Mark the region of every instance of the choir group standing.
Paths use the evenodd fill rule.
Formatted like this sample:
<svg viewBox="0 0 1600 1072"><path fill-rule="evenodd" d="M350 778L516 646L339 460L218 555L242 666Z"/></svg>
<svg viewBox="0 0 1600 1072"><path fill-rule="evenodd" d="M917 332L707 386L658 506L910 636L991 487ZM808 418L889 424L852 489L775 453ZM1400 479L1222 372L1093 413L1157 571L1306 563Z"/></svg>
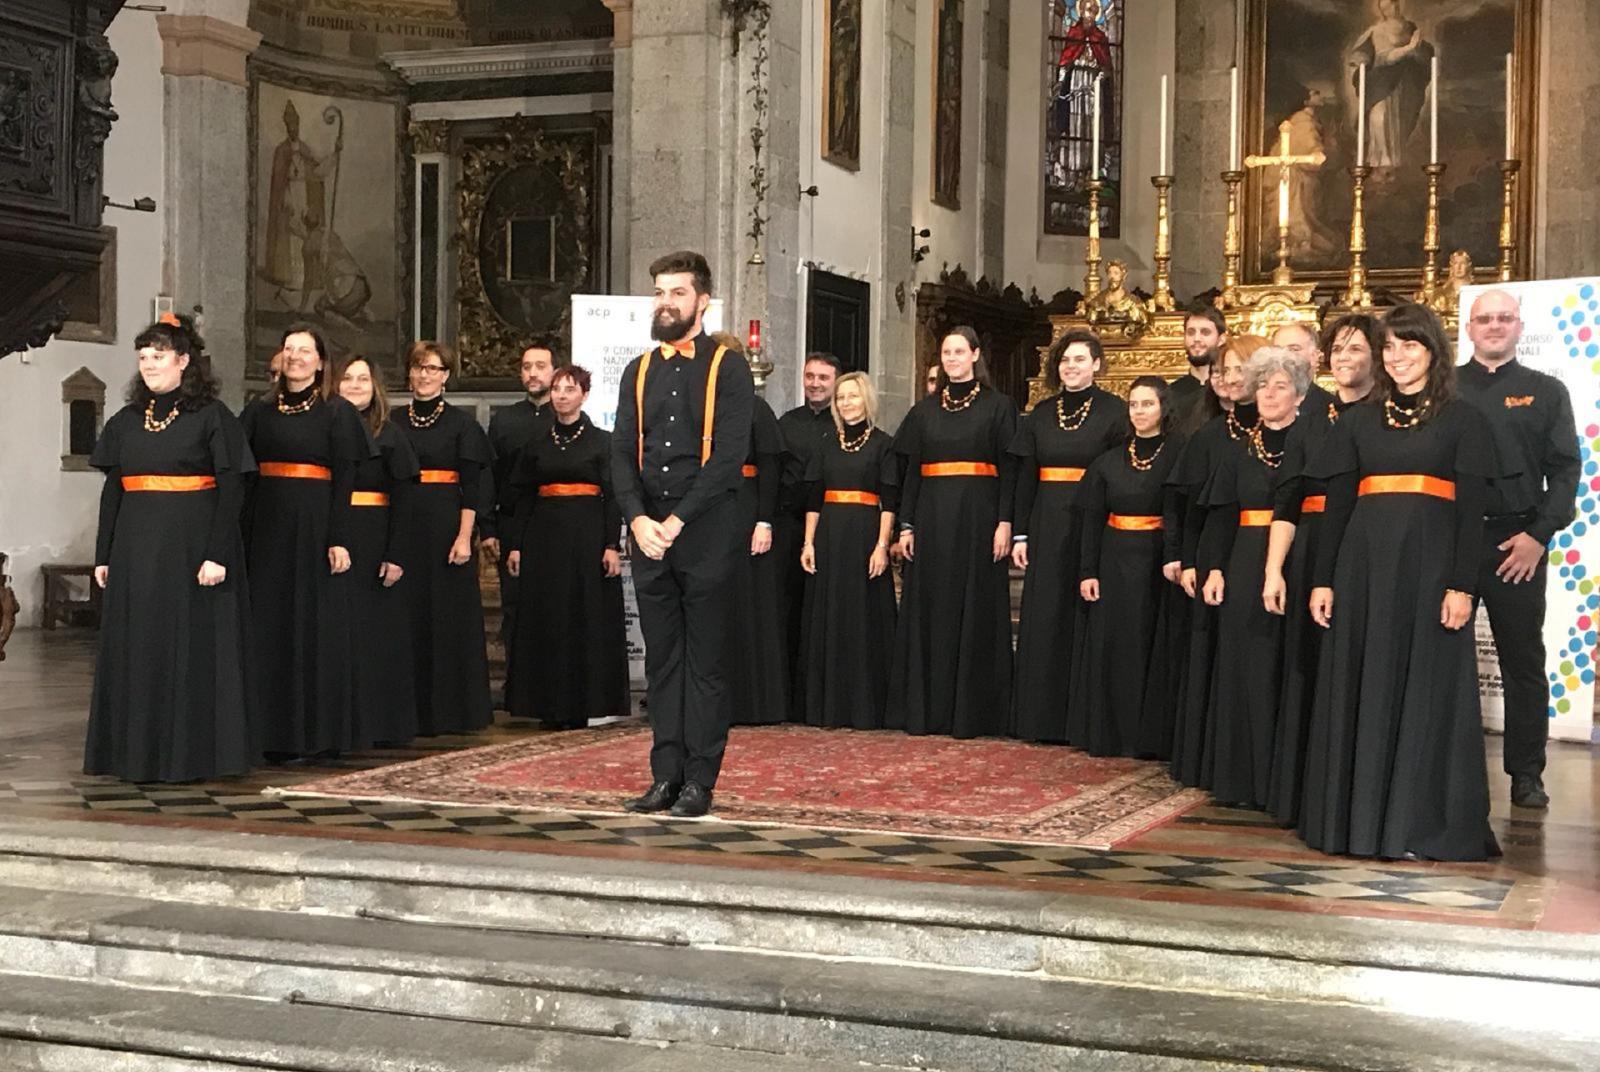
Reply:
<svg viewBox="0 0 1600 1072"><path fill-rule="evenodd" d="M286 333L277 385L235 420L217 400L200 341L187 321L158 323L138 338L139 374L93 455L107 475L96 563L107 601L85 766L132 779L181 780L244 771L262 755L311 755L487 726L491 712L473 530L504 565L509 709L557 728L628 710L619 537L629 521L647 640L671 612L688 614L687 685L709 689L734 722L779 721L972 737L998 734L1168 762L1175 779L1268 812L1323 852L1458 860L1493 855L1470 620L1477 598L1488 600L1513 705L1544 717L1542 647L1527 638L1542 618L1543 546L1571 517L1577 460L1571 410L1559 382L1515 364L1516 303L1485 294L1470 321L1481 364L1459 377L1437 318L1419 306L1337 320L1321 336L1295 323L1268 340L1228 336L1213 309L1192 311L1184 329L1192 376L1136 379L1126 401L1096 385L1104 354L1093 333L1073 330L1054 342L1045 368L1054 393L1024 415L989 383L975 332L948 331L926 392L892 437L879 428L872 381L816 354L804 364L805 404L779 417L753 397L734 498L695 502L693 473L712 473L710 412L702 457L687 428L689 498L673 493L672 440L679 384L744 405L748 388L716 376L726 346L693 331L629 367L616 445L581 412L590 376L538 345L523 356L528 401L499 412L488 433L442 397L453 361L444 346L418 342L408 356L413 402L391 414L372 366L358 357L330 370L314 330ZM726 697L694 630L694 565L670 530L707 511L739 547L726 632ZM663 740L662 718L691 720L657 684L682 671L676 651L651 669L656 783L638 810L668 807L684 788L684 740ZM1542 804L1543 728L1509 711L1506 759L1518 804ZM700 815L720 764L725 728L702 746ZM1026 576L1013 658L1009 574ZM1338 391L1326 393L1311 378L1325 349ZM891 558L901 561L904 591L897 610ZM668 502L657 519L640 500Z"/></svg>

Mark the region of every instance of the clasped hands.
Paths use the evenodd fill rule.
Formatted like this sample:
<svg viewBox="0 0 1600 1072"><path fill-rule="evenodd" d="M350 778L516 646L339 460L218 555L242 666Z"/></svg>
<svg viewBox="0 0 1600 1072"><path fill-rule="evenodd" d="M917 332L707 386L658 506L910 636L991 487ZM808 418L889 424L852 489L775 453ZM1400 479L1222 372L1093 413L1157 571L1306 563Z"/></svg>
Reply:
<svg viewBox="0 0 1600 1072"><path fill-rule="evenodd" d="M642 513L632 521L629 527L636 545L645 556L654 560L661 560L683 530L684 522L675 515L670 515L662 521L658 522Z"/></svg>

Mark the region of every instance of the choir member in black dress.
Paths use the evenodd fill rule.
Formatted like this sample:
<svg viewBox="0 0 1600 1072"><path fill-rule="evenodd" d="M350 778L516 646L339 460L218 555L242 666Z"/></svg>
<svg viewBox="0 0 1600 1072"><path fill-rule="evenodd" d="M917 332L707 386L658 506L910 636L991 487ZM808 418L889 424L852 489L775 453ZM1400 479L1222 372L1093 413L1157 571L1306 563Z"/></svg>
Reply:
<svg viewBox="0 0 1600 1072"><path fill-rule="evenodd" d="M1542 781L1549 721L1550 682L1546 679L1544 634L1547 546L1557 533L1572 523L1582 464L1570 396L1559 378L1524 366L1515 358L1522 328L1519 302L1506 291L1495 289L1477 294L1468 313L1467 330L1474 354L1459 371L1462 396L1481 410L1495 437L1503 470L1518 476L1491 486L1481 552L1478 593L1487 610L1504 687L1503 769L1511 778L1511 801L1517 807L1544 808L1550 802Z"/></svg>
<svg viewBox="0 0 1600 1072"><path fill-rule="evenodd" d="M1385 316L1386 339L1372 403L1343 414L1311 474L1329 481L1310 604L1313 620L1330 631L1322 646L1298 831L1309 846L1324 852L1388 858L1475 860L1499 854L1488 823L1489 805L1474 642L1470 624L1489 481L1499 473L1493 441L1483 415L1457 396L1451 350L1435 314L1419 305L1402 305Z"/></svg>
<svg viewBox="0 0 1600 1072"><path fill-rule="evenodd" d="M1324 482L1306 476L1307 465L1312 464L1333 426L1348 409L1365 400L1373 387L1374 362L1381 349L1381 331L1377 318L1364 314L1350 314L1336 319L1324 331L1321 349L1329 355L1330 369L1337 386L1333 399L1320 412L1303 402L1280 474L1269 543L1263 601L1268 611L1285 616L1283 680L1266 806L1269 813L1284 826L1292 826L1298 821L1307 730L1314 700L1317 667L1323 631L1311 621L1308 605L1312 572L1326 499Z"/></svg>
<svg viewBox="0 0 1600 1072"><path fill-rule="evenodd" d="M633 540L632 569L646 651L647 700L652 732L650 789L623 805L627 810L695 817L709 813L727 743L731 709L728 663L733 651L734 579L740 561L749 554L749 529L739 525L737 497L751 438L754 385L747 361L711 340L702 327L711 298L711 271L704 255L684 249L659 258L649 267L655 289L650 333L661 344L628 364L621 379L612 447L613 482Z"/></svg>
<svg viewBox="0 0 1600 1072"><path fill-rule="evenodd" d="M1216 641L1215 610L1201 599L1198 580L1211 564L1198 560L1201 534L1206 515L1200 494L1232 450L1242 450L1258 419L1253 401L1241 400L1244 361L1265 343L1259 336L1239 334L1215 352L1205 401L1190 413L1190 432L1179 460L1167 478L1178 492L1181 522L1179 582L1187 600L1174 615L1174 625L1183 631L1184 641L1172 645L1177 674L1170 691L1174 708L1174 733L1169 767L1175 779L1186 785L1199 785L1211 690Z"/></svg>
<svg viewBox="0 0 1600 1072"><path fill-rule="evenodd" d="M1056 391L1021 418L1007 452L1018 460L1012 564L1025 572L1010 719L1010 734L1025 740L1083 745L1087 724L1078 724L1076 736L1068 730L1068 701L1075 688L1067 672L1084 611L1078 593L1081 514L1077 502L1081 481L1091 462L1126 439L1128 411L1122 399L1097 386L1094 379L1104 363L1101 342L1092 331L1077 329L1065 333L1052 344L1045 366L1048 384Z"/></svg>
<svg viewBox="0 0 1600 1072"><path fill-rule="evenodd" d="M395 589L406 578L402 541L405 531L404 512L416 487L419 464L403 433L389 422L390 408L381 379L364 357L355 356L336 363L326 385L357 410L376 449L358 463L350 503L349 549L351 557L350 601L352 629L353 714L356 738L386 745L407 743L416 736L417 722L407 603L404 593Z"/></svg>
<svg viewBox="0 0 1600 1072"><path fill-rule="evenodd" d="M620 553L621 513L610 483L611 433L594 425L583 411L591 383L590 372L576 365L556 368L549 396L555 419L546 433L524 446L509 480L515 512L506 564L527 598L520 601L531 613L519 616L507 657L518 670L509 679L510 711L514 717L535 719L549 729L581 728L591 719L629 713L628 670Z"/></svg>
<svg viewBox="0 0 1600 1072"><path fill-rule="evenodd" d="M914 407L905 443L895 442L907 461L900 522L902 553L916 564L905 584L895 639L886 724L914 734L941 733L963 738L1005 733L1010 705L1012 657L1009 588L1012 504L1017 464L1007 450L1015 435L1017 416L1013 401L990 385L975 330L958 326L941 339L940 390Z"/></svg>
<svg viewBox="0 0 1600 1072"><path fill-rule="evenodd" d="M260 470L248 507L246 531L258 700L265 753L287 757L353 750L371 746L354 715L348 654L353 650L351 542L354 507L350 504L358 464L372 454L372 443L355 409L340 397L324 398L321 388L326 372L326 344L317 330L294 325L282 336L283 371L276 386L244 409L240 418Z"/></svg>
<svg viewBox="0 0 1600 1072"><path fill-rule="evenodd" d="M729 666L731 703L730 716L733 724L775 724L788 721L793 682L790 671L784 579L787 570L799 564L779 562L775 531L788 457L778 418L759 394L752 401L752 429L738 494L739 528L749 534L747 553L737 567L734 633L743 651ZM711 335L714 342L725 347L728 357L745 357L742 341L730 333L718 332ZM793 553L798 560L798 544Z"/></svg>
<svg viewBox="0 0 1600 1072"><path fill-rule="evenodd" d="M883 650L894 634L896 607L888 556L897 504L899 471L890 436L875 426L878 399L867 374L851 371L838 379L831 407L837 422L835 435L811 456L806 475L809 500L800 565L811 578L804 607L802 657L796 716L815 726L875 729L883 726L890 674Z"/></svg>
<svg viewBox="0 0 1600 1072"><path fill-rule="evenodd" d="M1226 321L1214 305L1201 302L1186 311L1183 330L1184 348L1189 367L1188 372L1171 381L1170 418L1176 428L1187 426L1193 416L1206 400L1210 373L1214 362L1211 355L1225 346L1228 340Z"/></svg>
<svg viewBox="0 0 1600 1072"><path fill-rule="evenodd" d="M508 486L520 451L546 434L554 419L550 403L552 379L557 363L556 341L540 337L524 348L519 361L519 378L526 397L513 404L493 410L487 432L493 459L489 472L484 474L483 489L490 494L481 496L481 508L476 520L483 552L493 558L497 566L501 598L500 641L508 653L514 632L520 586L511 578L505 560L512 547L504 545L503 534L512 524L514 509ZM509 699L515 666L507 659L505 695Z"/></svg>
<svg viewBox="0 0 1600 1072"><path fill-rule="evenodd" d="M1207 511L1199 560L1210 564L1202 595L1207 606L1216 608L1216 649L1200 784L1222 802L1257 806L1267 798L1281 688L1284 618L1266 608L1262 595L1278 477L1292 426L1310 381L1307 363L1276 346L1257 349L1246 365L1243 395L1254 398L1259 418L1242 451L1230 451L1201 496Z"/></svg>
<svg viewBox="0 0 1600 1072"><path fill-rule="evenodd" d="M897 472L900 487L904 486L906 466L906 455L902 445L910 441L911 434L910 430L917 410L914 403L912 407L903 417L894 435L894 457L897 463ZM899 571L902 591L912 563L903 555L901 542L896 538L889 547L890 560ZM925 370L923 380L924 399L937 395L940 386L939 379L941 367L936 361Z"/></svg>
<svg viewBox="0 0 1600 1072"><path fill-rule="evenodd" d="M1185 597L1169 577L1180 567L1178 493L1166 480L1181 449L1169 432L1169 387L1159 376L1141 376L1131 384L1128 402L1129 428L1125 443L1104 453L1091 464L1080 493L1083 535L1079 590L1087 613L1077 637L1069 712L1074 741L1093 754L1167 758L1172 741L1172 706L1168 693L1173 659L1167 647L1171 609Z"/></svg>
<svg viewBox="0 0 1600 1072"><path fill-rule="evenodd" d="M831 405L836 384L842 369L835 355L818 352L807 355L802 371L803 403L783 413L778 419L785 453L783 472L773 530L773 556L782 573L784 626L787 640L786 652L793 690L798 691L803 609L808 580L799 558L804 532L808 493L805 477L811 458L837 434ZM799 711L790 713L793 719L802 720Z"/></svg>
<svg viewBox="0 0 1600 1072"><path fill-rule="evenodd" d="M410 613L412 670L414 674L419 736L428 736L481 730L492 722L482 601L472 540L483 471L492 456L485 432L470 413L446 403L444 390L456 362L451 349L439 342L416 342L408 352L408 378L414 401L391 415L391 422L410 443L420 466L419 483L405 516L406 531L400 546L408 575L403 587Z"/></svg>
<svg viewBox="0 0 1600 1072"><path fill-rule="evenodd" d="M219 400L202 342L188 319L169 315L135 337L139 373L127 389L127 404L107 421L90 459L107 477L101 499L94 577L104 596L84 765L85 773L113 775L129 781L183 781L246 773L260 758L251 718L253 699L248 683L248 595L239 526L245 478L256 466L237 420Z"/></svg>

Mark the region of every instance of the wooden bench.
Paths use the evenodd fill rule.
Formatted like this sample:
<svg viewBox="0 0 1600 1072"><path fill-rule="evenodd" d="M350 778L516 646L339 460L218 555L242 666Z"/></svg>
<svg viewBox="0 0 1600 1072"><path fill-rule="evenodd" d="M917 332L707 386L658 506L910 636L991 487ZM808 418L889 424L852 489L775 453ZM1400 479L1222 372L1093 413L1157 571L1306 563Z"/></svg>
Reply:
<svg viewBox="0 0 1600 1072"><path fill-rule="evenodd" d="M86 624L98 627L101 615L102 591L93 581L94 565L48 564L40 567L44 582L44 594L41 626L47 630L53 630L57 624L76 625ZM74 578L83 578L87 583L89 595L86 599L72 597L73 586L68 582Z"/></svg>

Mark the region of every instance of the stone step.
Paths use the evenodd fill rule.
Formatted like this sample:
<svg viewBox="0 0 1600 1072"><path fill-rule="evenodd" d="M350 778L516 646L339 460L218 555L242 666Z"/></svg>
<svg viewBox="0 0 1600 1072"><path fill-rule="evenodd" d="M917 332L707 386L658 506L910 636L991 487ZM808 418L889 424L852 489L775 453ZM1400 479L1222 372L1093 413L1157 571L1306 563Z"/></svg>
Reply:
<svg viewBox="0 0 1600 1072"><path fill-rule="evenodd" d="M667 1044L449 1020L327 1008L285 1002L211 996L18 974L0 974L0 1067L10 1072L216 1072L267 1068L289 1072L629 1072L865 1072L859 1065L686 1044Z"/></svg>
<svg viewBox="0 0 1600 1072"><path fill-rule="evenodd" d="M1516 1023L1559 1029L1572 1006L1600 1007L1600 937L1161 903L1018 889L599 859L531 852L491 851L33 819L0 820L0 885L127 895L157 900L455 926L482 926L615 939L926 965L1297 1001L1343 1002L1427 1016L1441 1009L1503 1010Z"/></svg>
<svg viewBox="0 0 1600 1072"><path fill-rule="evenodd" d="M467 1021L594 1037L796 1054L823 1061L892 1062L973 1072L1047 1072L1092 1055L1098 1069L1148 1068L1153 1058L1174 1069L1252 1067L1339 1070L1405 1069L1420 1072L1547 1072L1588 1068L1600 1038L1586 1024L1590 1005L1563 1005L1560 1032L1518 1024L1516 1016L1439 1005L1426 1017L1327 1003L1301 1003L1056 979L1036 973L980 971L599 938L558 937L269 911L152 902L125 897L0 888L0 964L46 977L93 980L153 991L185 991L415 1018L442 1015Z"/></svg>

